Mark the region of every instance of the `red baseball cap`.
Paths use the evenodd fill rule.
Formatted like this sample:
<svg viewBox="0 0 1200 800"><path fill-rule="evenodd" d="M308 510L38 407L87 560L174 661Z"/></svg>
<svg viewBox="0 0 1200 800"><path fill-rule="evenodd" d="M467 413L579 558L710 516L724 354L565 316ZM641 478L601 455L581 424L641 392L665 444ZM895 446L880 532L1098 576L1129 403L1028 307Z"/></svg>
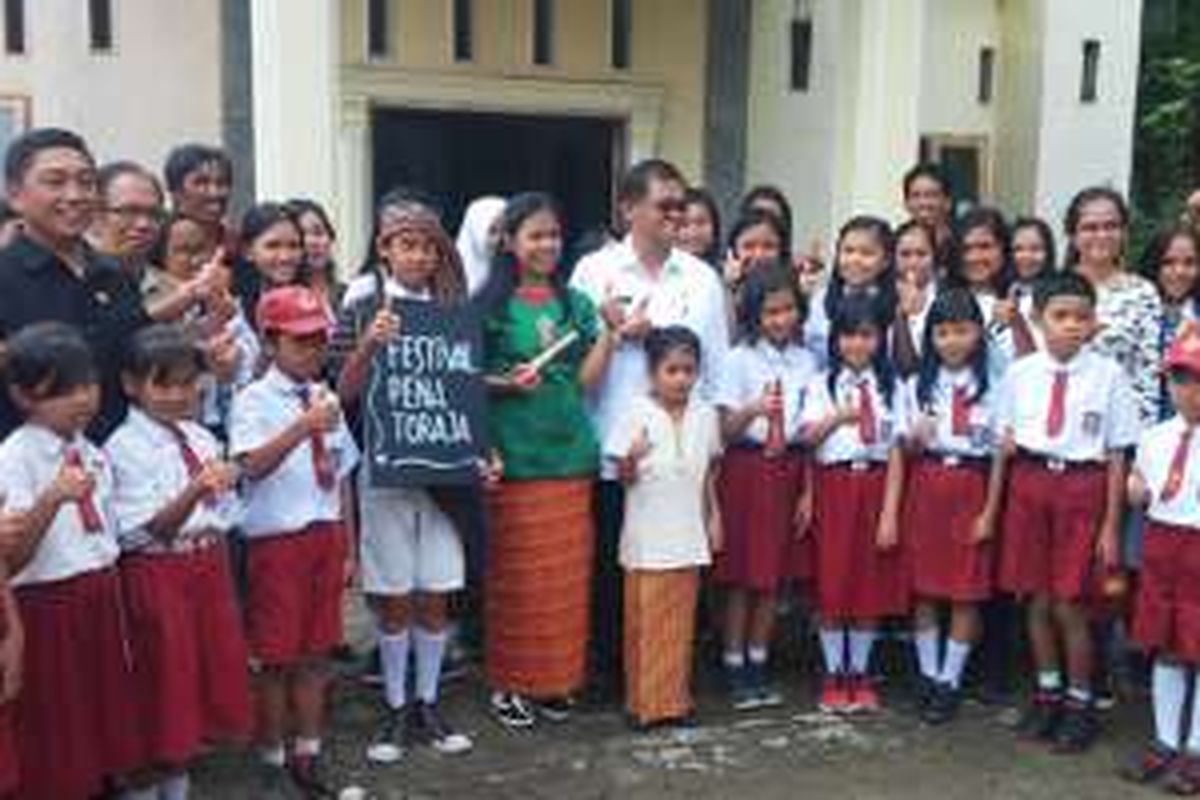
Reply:
<svg viewBox="0 0 1200 800"><path fill-rule="evenodd" d="M270 290L261 297L256 307L256 317L259 329L263 333L275 332L295 336L307 336L317 334L330 335L331 322L323 302L315 292L305 286L287 286Z"/></svg>
<svg viewBox="0 0 1200 800"><path fill-rule="evenodd" d="M1194 322L1189 321L1183 325L1167 350L1164 360L1164 370L1181 369L1194 374L1200 376L1200 327Z"/></svg>

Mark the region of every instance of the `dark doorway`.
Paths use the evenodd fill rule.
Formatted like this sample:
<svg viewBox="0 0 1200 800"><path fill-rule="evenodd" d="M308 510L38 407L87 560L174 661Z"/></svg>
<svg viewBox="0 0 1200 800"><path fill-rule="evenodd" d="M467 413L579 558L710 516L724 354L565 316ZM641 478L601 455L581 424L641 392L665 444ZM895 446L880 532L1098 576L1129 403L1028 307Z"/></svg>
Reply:
<svg viewBox="0 0 1200 800"><path fill-rule="evenodd" d="M510 195L527 189L553 193L565 210L568 248L581 234L610 222L614 182L614 166L622 157L623 123L610 118L554 117L407 110L380 108L373 113L374 182L375 198L397 185L416 186L441 200L448 228L455 231L468 202L484 194Z"/></svg>

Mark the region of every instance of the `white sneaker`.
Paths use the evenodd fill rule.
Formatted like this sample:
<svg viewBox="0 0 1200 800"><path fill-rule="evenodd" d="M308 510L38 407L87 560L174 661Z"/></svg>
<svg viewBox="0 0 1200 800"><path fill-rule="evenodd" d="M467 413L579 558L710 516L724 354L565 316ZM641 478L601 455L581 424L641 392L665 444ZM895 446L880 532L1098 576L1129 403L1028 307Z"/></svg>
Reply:
<svg viewBox="0 0 1200 800"><path fill-rule="evenodd" d="M490 705L493 713L502 724L511 729L527 729L533 727L536 723L537 719L535 710L524 698L517 694L504 692L494 692L491 697Z"/></svg>

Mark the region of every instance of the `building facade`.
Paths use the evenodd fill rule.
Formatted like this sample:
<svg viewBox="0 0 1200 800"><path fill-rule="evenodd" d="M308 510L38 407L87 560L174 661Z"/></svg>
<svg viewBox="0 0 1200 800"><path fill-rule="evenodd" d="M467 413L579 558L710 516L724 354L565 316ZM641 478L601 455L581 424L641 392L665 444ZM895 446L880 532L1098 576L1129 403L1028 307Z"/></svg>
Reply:
<svg viewBox="0 0 1200 800"><path fill-rule="evenodd" d="M598 224L611 215L614 178L622 165L651 154L673 159L693 180L711 185L726 202L750 182L773 182L785 189L796 207L798 247L815 238L827 243L838 221L860 211L900 219L899 177L920 156L947 164L964 198L1058 219L1072 192L1088 183L1128 186L1140 33L1140 0L90 0L5 0L5 44L13 44L13 14L20 17L25 47L0 56L0 137L27 124L65 124L83 131L103 158L134 157L156 165L174 141L230 139L231 117L251 121L245 140L233 142L258 197L312 196L331 207L340 226L343 262L354 262L363 251L373 199L395 183L416 183L446 198L451 221L470 196L530 188L551 190L564 200L573 233Z"/></svg>

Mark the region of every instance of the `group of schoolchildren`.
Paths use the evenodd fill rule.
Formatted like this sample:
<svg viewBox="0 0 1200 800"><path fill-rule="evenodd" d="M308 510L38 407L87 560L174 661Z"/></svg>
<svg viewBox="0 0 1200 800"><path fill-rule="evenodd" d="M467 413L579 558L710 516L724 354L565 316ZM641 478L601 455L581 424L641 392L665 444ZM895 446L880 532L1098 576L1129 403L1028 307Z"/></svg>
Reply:
<svg viewBox="0 0 1200 800"><path fill-rule="evenodd" d="M818 248L793 258L786 200L771 190L746 208L721 254L714 205L663 162L638 166L628 202L675 239L657 265L617 262L649 287L641 298L613 291L628 273L602 274L597 260L572 292L595 326L573 356L541 315L501 382L509 398L543 398L537 413L590 427L574 410L596 383L645 387L613 399L612 421L582 450L579 475L619 485L619 546L626 709L639 727L690 722L695 709L690 690L699 599L708 593L731 705L744 710L782 703L766 674L783 588L796 585L809 600L824 663L818 705L830 713L870 712L881 706L871 655L884 627L911 618L921 718L936 725L955 717L970 653L984 634L980 608L1000 592L1025 602L1035 685L1020 731L1065 753L1084 751L1096 737L1092 608L1118 580L1125 516L1144 514L1144 546L1130 628L1134 640L1154 653L1155 744L1125 773L1141 781L1165 777L1178 793L1200 793L1200 712L1184 720L1200 650L1200 440L1200 330L1183 324L1166 336L1161 371L1171 413L1159 425L1141 426L1130 376L1089 344L1096 330L1096 291L1085 277L1057 266L1047 225L1027 219L1010 228L998 212L978 208L961 221L910 221L896 230L878 217L855 217L841 228L824 278ZM374 486L350 425L378 353L405 325L391 299L448 305L495 292L488 277L473 277L434 208L418 194L400 190L382 198L374 223L372 264L340 297L304 266L303 209L264 204L250 209L240 228L236 302L202 348L193 319L145 325L129 339L118 375L129 413L102 443L85 436L101 404L101 370L89 341L70 325L45 321L8 334L4 343L4 383L25 421L0 444L0 534L6 567L0 637L0 797L88 798L110 790L130 798L186 798L189 765L214 742L256 743L264 796L332 796L322 756L331 653L343 640L343 597L356 572L373 611L385 686L382 724L366 755L375 763L395 762L414 739L453 755L473 746L438 713L439 678L450 636L449 600L467 581L462 537L471 525L468 491ZM539 652L565 648L537 713L562 722L583 677L590 568L523 575L519 548L481 589L516 605L487 610L486 624L511 624L488 641L494 712L511 727L523 726L520 690L548 670ZM519 276L509 309L539 308L564 297L560 222L551 203L524 196L493 207L478 245ZM499 530L518 531L552 497L591 513L591 493L565 482L521 507L503 487L557 452L519 453L524 428L537 441L537 417L514 415L513 449L483 460L479 473ZM185 282L229 254L175 216L162 228L160 250ZM243 377L213 377L214 339L242 354ZM236 591L228 539L245 543L244 590ZM535 606L561 600L572 622L563 632ZM706 326L694 321L709 285L721 287ZM528 358L554 347L579 368L554 374L552 358ZM1199 280L1194 235L1188 301ZM199 400L208 400L217 425L196 416ZM571 559L592 559L591 522L586 543ZM991 263L1010 273L1001 291Z"/></svg>

